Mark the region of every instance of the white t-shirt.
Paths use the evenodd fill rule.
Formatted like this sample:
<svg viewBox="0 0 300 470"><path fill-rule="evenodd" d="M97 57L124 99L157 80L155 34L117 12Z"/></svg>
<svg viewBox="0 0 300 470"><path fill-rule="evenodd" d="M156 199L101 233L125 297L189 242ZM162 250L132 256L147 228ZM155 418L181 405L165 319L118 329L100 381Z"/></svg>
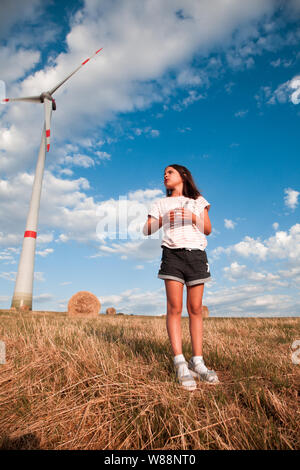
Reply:
<svg viewBox="0 0 300 470"><path fill-rule="evenodd" d="M183 225L181 215L174 218L174 223L170 223L167 218L163 222L163 233L162 245L171 248L197 248L203 250L205 250L207 243L206 237L195 224L191 224ZM202 195L195 200L184 196L179 196L177 197L165 197L158 200L151 205L148 213L157 219L164 216L171 210L183 208L183 207L194 213L203 219L203 212L205 207L210 208L210 204Z"/></svg>

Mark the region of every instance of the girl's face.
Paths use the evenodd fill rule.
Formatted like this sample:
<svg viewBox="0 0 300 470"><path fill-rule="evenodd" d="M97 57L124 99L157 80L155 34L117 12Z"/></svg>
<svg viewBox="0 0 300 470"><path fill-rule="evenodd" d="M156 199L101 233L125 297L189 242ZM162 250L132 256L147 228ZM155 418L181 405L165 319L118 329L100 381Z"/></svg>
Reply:
<svg viewBox="0 0 300 470"><path fill-rule="evenodd" d="M182 178L180 174L175 168L171 167L167 167L165 170L164 177L164 184L167 190L168 189L172 189L176 187L178 185L183 182Z"/></svg>

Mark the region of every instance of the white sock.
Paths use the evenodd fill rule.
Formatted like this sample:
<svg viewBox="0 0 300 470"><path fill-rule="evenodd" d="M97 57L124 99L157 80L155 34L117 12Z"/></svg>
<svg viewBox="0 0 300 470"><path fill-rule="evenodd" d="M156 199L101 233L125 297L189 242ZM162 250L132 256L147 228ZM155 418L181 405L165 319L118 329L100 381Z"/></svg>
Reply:
<svg viewBox="0 0 300 470"><path fill-rule="evenodd" d="M183 354L179 354L179 355L174 356L174 364L176 364L176 363L185 361L185 358Z"/></svg>
<svg viewBox="0 0 300 470"><path fill-rule="evenodd" d="M192 359L195 366L197 366L197 369L204 373L208 370L204 363L203 356L193 356Z"/></svg>
<svg viewBox="0 0 300 470"><path fill-rule="evenodd" d="M178 371L178 375L181 376L189 375L190 373L187 364L183 364L179 366ZM174 365L178 364L180 362L186 362L183 354L179 354L174 357Z"/></svg>
<svg viewBox="0 0 300 470"><path fill-rule="evenodd" d="M192 356L192 358L194 362L195 363L200 362L204 362L203 360L203 356Z"/></svg>

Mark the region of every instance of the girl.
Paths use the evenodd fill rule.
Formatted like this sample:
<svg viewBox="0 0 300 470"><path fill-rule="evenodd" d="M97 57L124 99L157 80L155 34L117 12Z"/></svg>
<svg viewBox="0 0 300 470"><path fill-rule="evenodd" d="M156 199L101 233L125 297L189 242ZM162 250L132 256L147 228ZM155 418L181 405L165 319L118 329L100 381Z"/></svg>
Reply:
<svg viewBox="0 0 300 470"><path fill-rule="evenodd" d="M216 373L205 366L202 354L202 334L203 330L202 311L202 301L204 285L211 277L205 248L208 244L205 235L211 234L211 223L209 219L208 212L210 205L197 189L190 171L184 166L174 164L167 167L164 172L164 184L166 188L166 197L155 202L150 208L147 221L142 232L146 235L156 232L162 225L164 233L162 243L163 253L158 277L164 280L167 299L167 330L174 356L174 364L177 378L182 387L188 390L195 390L196 384L194 377L211 384L218 383L218 378ZM192 346L193 356L188 364L182 353L181 322L183 287L185 283L187 287L187 308L189 316L189 324Z"/></svg>

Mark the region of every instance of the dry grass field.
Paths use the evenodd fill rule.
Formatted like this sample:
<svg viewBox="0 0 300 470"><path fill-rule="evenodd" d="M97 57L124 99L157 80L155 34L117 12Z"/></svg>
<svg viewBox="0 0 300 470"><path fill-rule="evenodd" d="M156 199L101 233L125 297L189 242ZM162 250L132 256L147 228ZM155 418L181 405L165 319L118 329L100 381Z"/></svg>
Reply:
<svg viewBox="0 0 300 470"><path fill-rule="evenodd" d="M1 313L0 314L0 339L6 343L6 363L0 366L0 449L126 449L203 450L220 449L230 450L247 449L299 449L299 388L300 366L291 362L292 342L300 337L300 318L255 319L209 318L204 320L204 358L208 366L219 372L220 384L214 386L200 383L194 392L183 391L176 383L164 318L150 317L100 315L98 319L68 318L64 313ZM182 318L185 358L191 355L187 318Z"/></svg>

